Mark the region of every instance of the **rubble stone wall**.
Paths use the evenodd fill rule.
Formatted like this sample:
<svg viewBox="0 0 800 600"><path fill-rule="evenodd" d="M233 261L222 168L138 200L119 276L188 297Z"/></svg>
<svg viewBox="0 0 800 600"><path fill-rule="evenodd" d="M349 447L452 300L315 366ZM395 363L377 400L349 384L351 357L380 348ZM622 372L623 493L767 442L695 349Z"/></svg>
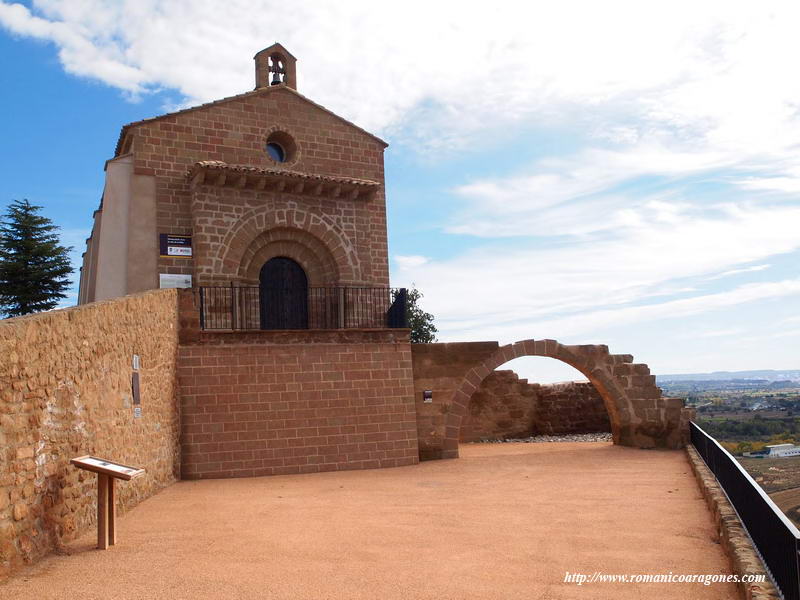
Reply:
<svg viewBox="0 0 800 600"><path fill-rule="evenodd" d="M460 441L471 442L486 439L498 439L522 437L539 434L557 435L602 432L611 432L611 427L608 414L602 398L591 383L578 381L544 385L529 382L510 370L497 370L488 375L471 398L468 411L461 429Z"/></svg>
<svg viewBox="0 0 800 600"><path fill-rule="evenodd" d="M608 411L601 396L593 384L587 381L573 381L539 386L534 419L534 433L555 435L606 432L612 431Z"/></svg>
<svg viewBox="0 0 800 600"><path fill-rule="evenodd" d="M69 465L70 458L90 454L147 469L145 476L117 485L117 509L123 512L176 480L179 472L179 418L176 396L177 306L175 290L159 290L123 298L0 321L0 578L21 564L33 561L92 527L96 521L96 476ZM135 418L132 400L132 355L140 355L141 417Z"/></svg>

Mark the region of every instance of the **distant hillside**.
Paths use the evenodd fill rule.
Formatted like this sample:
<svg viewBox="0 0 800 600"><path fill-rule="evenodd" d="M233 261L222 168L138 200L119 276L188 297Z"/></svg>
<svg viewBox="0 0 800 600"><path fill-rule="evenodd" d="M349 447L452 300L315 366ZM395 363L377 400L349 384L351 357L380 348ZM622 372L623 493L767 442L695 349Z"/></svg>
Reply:
<svg viewBox="0 0 800 600"><path fill-rule="evenodd" d="M769 382L778 381L800 381L800 370L749 370L745 371L717 371L709 373L677 374L671 374L657 375L656 378L658 383L686 381L720 381L743 380L760 380Z"/></svg>

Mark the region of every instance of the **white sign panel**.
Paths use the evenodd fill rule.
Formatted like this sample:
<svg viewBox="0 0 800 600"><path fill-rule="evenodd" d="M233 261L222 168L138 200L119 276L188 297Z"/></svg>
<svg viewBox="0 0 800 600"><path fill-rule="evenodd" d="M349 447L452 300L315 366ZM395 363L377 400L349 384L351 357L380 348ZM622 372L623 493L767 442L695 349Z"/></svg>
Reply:
<svg viewBox="0 0 800 600"><path fill-rule="evenodd" d="M160 274L159 277L160 288L192 288L192 275L174 274Z"/></svg>
<svg viewBox="0 0 800 600"><path fill-rule="evenodd" d="M192 257L192 248L183 246L167 246L167 252L168 256Z"/></svg>

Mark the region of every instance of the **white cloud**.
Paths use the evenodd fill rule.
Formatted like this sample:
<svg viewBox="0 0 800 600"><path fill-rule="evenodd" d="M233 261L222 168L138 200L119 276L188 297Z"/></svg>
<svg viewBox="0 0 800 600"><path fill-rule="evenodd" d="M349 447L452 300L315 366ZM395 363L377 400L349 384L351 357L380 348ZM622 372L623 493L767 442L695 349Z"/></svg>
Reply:
<svg viewBox="0 0 800 600"><path fill-rule="evenodd" d="M426 256L412 255L397 255L393 258L401 270L407 270L419 267L430 261Z"/></svg>
<svg viewBox="0 0 800 600"><path fill-rule="evenodd" d="M323 3L306 0L228 0L222 9L216 0L33 0L32 7L0 0L0 24L16 34L53 42L68 73L99 80L135 96L166 89L176 93L164 102L194 104L253 89L252 54L278 40L299 58L299 91L392 142L413 142L423 158L476 147L492 153L482 177L463 182L452 191L463 205L442 227L449 232L485 238L484 246L443 261L427 247L394 258L403 283L416 282L425 295L425 309L441 316L439 327L449 339L581 336L601 327L729 308L744 303L796 295L796 281L776 273L771 281L710 293L700 291L710 282L768 267L750 264L799 249L800 125L795 57L800 55L800 4L792 1L765 4L725 1L652 3L638 1L525 3L499 0L490 4L466 1L384 3L362 0ZM505 141L535 145L541 132L563 136L575 149L540 153L546 157L507 175ZM691 179L702 177L707 184L729 187L739 195L709 202L698 198ZM655 191L631 187L650 177L665 184ZM522 238L489 244L487 239Z"/></svg>
<svg viewBox="0 0 800 600"><path fill-rule="evenodd" d="M215 0L123 0L111 3L100 0L33 0L31 10L18 3L0 2L0 23L14 33L55 42L64 67L71 73L94 78L135 94L163 88L175 89L190 103L206 101L252 88L251 55L278 39L300 58L300 90L372 131L422 141L426 147L458 145L489 130L500 133L528 122L544 126L570 122L602 140L631 145L645 138L698 150L704 146L753 153L782 151L796 143L795 103L800 94L800 80L792 75L800 41L794 28L800 7L794 2L775 2L767 6L727 1L648 3L630 0L601 3L573 0L550 3L523 3L507 0L487 4L468 1L382 3L365 0L347 0L333 4L297 0L290 5L276 0L227 0L224 19L215 18L221 7Z"/></svg>
<svg viewBox="0 0 800 600"><path fill-rule="evenodd" d="M596 332L613 328L647 327L652 329L654 322L674 319L681 320L701 314L730 309L742 304L766 300L800 296L800 278L776 282L743 285L728 291L653 304L598 310L590 310L566 316L543 315L539 318L527 318L521 314L519 322L493 323L489 320L468 325L472 339L497 339L505 343L527 338L555 338L561 340L592 340ZM769 339L796 335L796 330L740 339ZM444 341L455 341L463 338L463 333L456 329L448 336L442 336ZM708 332L692 338L734 335L732 331Z"/></svg>
<svg viewBox="0 0 800 600"><path fill-rule="evenodd" d="M584 310L601 305L609 306L639 301L648 297L688 289L678 280L714 274L776 254L790 252L800 247L796 224L800 221L800 207L785 206L773 207L738 205L718 207L713 215L676 214L674 223L665 223L652 215L660 209L645 202L643 207L630 210L632 226L617 228L603 235L535 246L485 246L449 260L433 260L398 274L404 283L415 281L425 292L430 311L446 315L457 324L483 320L488 311L497 320L517 320L526 314L530 319L546 313ZM544 225L534 230L541 235L557 232L556 222L567 223L562 232L568 232L568 219L563 218L557 209L542 211L538 217ZM586 222L600 222L600 227L617 222L613 214L605 214L605 208L583 206Z"/></svg>
<svg viewBox="0 0 800 600"><path fill-rule="evenodd" d="M708 280L714 280L740 274L762 271L769 268L772 265L768 264L762 264L743 268L730 270L717 274L708 278Z"/></svg>

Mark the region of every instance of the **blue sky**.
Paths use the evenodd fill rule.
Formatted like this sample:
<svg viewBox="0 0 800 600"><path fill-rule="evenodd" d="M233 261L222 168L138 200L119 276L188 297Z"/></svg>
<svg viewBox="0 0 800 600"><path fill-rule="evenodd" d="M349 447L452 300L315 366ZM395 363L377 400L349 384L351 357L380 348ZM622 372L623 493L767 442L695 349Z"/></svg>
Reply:
<svg viewBox="0 0 800 600"><path fill-rule="evenodd" d="M386 159L392 284L415 284L425 293L424 307L435 315L442 341L514 340L551 337L566 343L607 343L614 352L632 353L658 373L800 367L800 151L800 82L794 62L800 51L798 3L674 2L662 6L638 2L495 2L489 11L483 3L409 1L396 6L358 1L327 3L228 0L224 19L215 18L221 4L210 0L70 0L0 3L0 132L0 206L21 197L39 204L62 229L66 241L81 251L103 188L103 162L112 156L120 127L127 122L253 89L252 54L278 39L298 57L299 91L389 141ZM555 361L519 360L520 374L542 381L572 378Z"/></svg>

